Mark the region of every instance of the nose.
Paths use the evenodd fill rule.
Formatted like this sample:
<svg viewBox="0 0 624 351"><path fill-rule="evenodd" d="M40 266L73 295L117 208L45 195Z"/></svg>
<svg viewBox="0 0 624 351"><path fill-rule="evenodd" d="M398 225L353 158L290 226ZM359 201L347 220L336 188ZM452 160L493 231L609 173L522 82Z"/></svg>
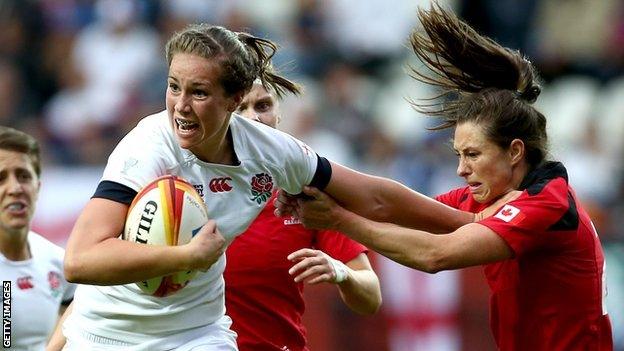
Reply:
<svg viewBox="0 0 624 351"><path fill-rule="evenodd" d="M178 98L175 104L175 111L181 114L186 114L190 112L191 108L188 95L184 94L181 94Z"/></svg>
<svg viewBox="0 0 624 351"><path fill-rule="evenodd" d="M24 191L23 184L19 181L15 175L8 177L7 182L7 186L9 193L14 195L23 193Z"/></svg>
<svg viewBox="0 0 624 351"><path fill-rule="evenodd" d="M468 166L464 158L462 157L460 157L458 163L457 171L457 175L460 177L465 177L470 174L470 171Z"/></svg>

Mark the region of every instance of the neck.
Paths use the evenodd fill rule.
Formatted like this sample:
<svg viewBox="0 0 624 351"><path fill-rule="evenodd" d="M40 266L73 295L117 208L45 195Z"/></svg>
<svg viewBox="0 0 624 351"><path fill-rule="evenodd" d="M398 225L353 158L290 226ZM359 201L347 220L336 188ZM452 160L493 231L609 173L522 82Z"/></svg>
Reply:
<svg viewBox="0 0 624 351"><path fill-rule="evenodd" d="M27 240L28 230L17 233L0 232L0 251L8 260L13 261L20 261L29 259L31 257L29 248Z"/></svg>
<svg viewBox="0 0 624 351"><path fill-rule="evenodd" d="M225 124L224 129L217 134L214 139L202 144L199 148L190 150L200 159L205 162L217 164L233 165L236 164L236 158L233 146L232 138L231 138L229 130L229 124Z"/></svg>
<svg viewBox="0 0 624 351"><path fill-rule="evenodd" d="M527 163L525 162L520 162L516 167L512 175L512 182L513 190L516 190L520 188L520 185L528 173L529 171L529 167Z"/></svg>

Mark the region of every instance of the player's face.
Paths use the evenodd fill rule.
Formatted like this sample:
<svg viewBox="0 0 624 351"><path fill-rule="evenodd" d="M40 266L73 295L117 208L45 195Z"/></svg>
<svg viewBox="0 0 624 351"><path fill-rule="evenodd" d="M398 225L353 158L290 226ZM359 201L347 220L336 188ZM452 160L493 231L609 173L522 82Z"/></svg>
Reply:
<svg viewBox="0 0 624 351"><path fill-rule="evenodd" d="M230 116L240 102L242 94L227 96L220 82L222 70L217 59L207 59L194 54L178 53L173 56L169 71L166 98L166 105L174 133L181 147L189 150L202 159L209 159L215 156L214 152L220 149L227 133Z"/></svg>
<svg viewBox="0 0 624 351"><path fill-rule="evenodd" d="M237 110L237 113L249 119L255 120L271 127L276 128L279 121L278 111L279 109L279 101L259 83L254 83L252 90L244 96L242 101Z"/></svg>
<svg viewBox="0 0 624 351"><path fill-rule="evenodd" d="M470 187L470 191L476 202L487 203L513 189L513 167L510 153L487 139L481 127L471 122L465 122L456 127L454 139L454 148L458 155L459 163L457 170L457 174L464 179Z"/></svg>
<svg viewBox="0 0 624 351"><path fill-rule="evenodd" d="M22 233L27 232L31 220L33 216L39 189L39 180L35 172L33 165L29 156L23 153L0 149L0 204L1 208L0 217L0 232L9 233Z"/></svg>

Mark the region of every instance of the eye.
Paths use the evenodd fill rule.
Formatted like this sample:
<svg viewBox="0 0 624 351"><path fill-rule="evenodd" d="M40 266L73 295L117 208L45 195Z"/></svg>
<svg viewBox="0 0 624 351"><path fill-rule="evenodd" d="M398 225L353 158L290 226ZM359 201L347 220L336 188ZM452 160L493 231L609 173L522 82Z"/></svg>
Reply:
<svg viewBox="0 0 624 351"><path fill-rule="evenodd" d="M30 172L26 171L22 171L24 172L19 172L17 175L18 180L21 182L28 182L33 179L33 175Z"/></svg>
<svg viewBox="0 0 624 351"><path fill-rule="evenodd" d="M467 155L467 157L471 158L475 158L480 154L477 152L469 152L465 155Z"/></svg>
<svg viewBox="0 0 624 351"><path fill-rule="evenodd" d="M239 114L243 114L244 112L247 108L247 104L245 103L241 103L238 107L236 111Z"/></svg>
<svg viewBox="0 0 624 351"><path fill-rule="evenodd" d="M272 106L273 105L269 102L259 102L259 103L255 105L255 110L262 113L265 112L269 111Z"/></svg>
<svg viewBox="0 0 624 351"><path fill-rule="evenodd" d="M197 89L193 90L193 92L194 96L202 98L207 96L208 95L205 91Z"/></svg>
<svg viewBox="0 0 624 351"><path fill-rule="evenodd" d="M168 85L169 90L173 92L178 92L179 90L179 89L178 85L172 82L171 81Z"/></svg>

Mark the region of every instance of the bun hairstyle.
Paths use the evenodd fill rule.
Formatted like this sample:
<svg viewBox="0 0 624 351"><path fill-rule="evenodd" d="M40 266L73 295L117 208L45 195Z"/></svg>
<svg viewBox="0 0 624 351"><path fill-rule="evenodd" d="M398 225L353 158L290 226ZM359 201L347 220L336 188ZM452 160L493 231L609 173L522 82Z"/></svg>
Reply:
<svg viewBox="0 0 624 351"><path fill-rule="evenodd" d="M193 24L174 34L166 44L166 57L169 66L175 53L185 53L194 54L209 59L219 59L223 70L221 77L221 84L227 94L231 95L242 92L247 92L252 86L255 79L259 77L266 89L271 88L280 97L287 91L296 94L300 94L300 88L293 82L277 74L271 65L271 60L277 50L277 45L268 39L259 38L244 32L234 32L223 27L205 24Z"/></svg>
<svg viewBox="0 0 624 351"><path fill-rule="evenodd" d="M539 96L541 89L536 71L530 61L519 52L502 46L491 39L481 35L451 12L434 3L429 10L419 9L418 15L424 31L415 30L410 37L411 48L416 55L431 72L423 73L414 67L410 67L410 75L415 79L440 88L441 92L424 103L413 102L413 106L419 111L427 115L441 118L443 123L431 129L443 129L467 122L473 122L483 127L487 137L503 148L507 148L514 139L520 139L524 142L529 166L536 166L545 160L547 151L546 118L532 106Z"/></svg>

